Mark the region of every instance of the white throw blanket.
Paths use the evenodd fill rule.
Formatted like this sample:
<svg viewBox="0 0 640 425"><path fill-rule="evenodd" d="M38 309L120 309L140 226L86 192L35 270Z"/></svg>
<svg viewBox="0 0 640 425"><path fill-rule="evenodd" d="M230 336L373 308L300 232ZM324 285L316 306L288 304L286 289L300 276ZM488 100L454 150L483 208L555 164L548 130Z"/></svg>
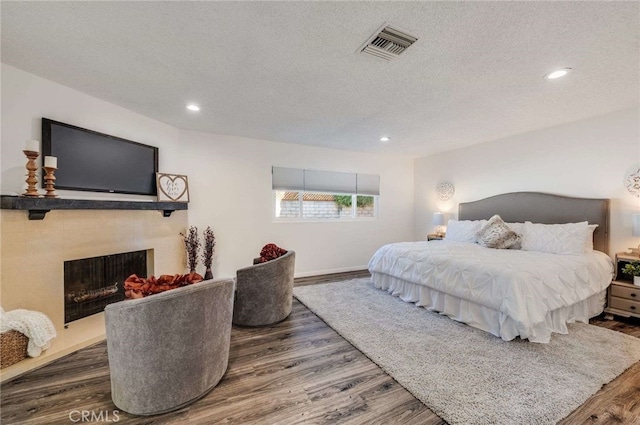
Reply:
<svg viewBox="0 0 640 425"><path fill-rule="evenodd" d="M42 351L50 348L50 340L56 336L56 331L54 326L48 317L43 313L22 309L18 309L7 312L2 308L0 308L0 331L2 333L13 330L20 332L29 338L27 352L30 357L36 357L40 355Z"/></svg>

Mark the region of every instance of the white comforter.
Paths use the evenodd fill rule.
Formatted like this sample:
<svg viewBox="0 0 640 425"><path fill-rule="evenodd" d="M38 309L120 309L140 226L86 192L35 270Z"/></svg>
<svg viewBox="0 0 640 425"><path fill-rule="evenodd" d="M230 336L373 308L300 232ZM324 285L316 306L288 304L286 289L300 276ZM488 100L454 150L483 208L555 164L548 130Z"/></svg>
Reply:
<svg viewBox="0 0 640 425"><path fill-rule="evenodd" d="M469 243L443 241L392 243L381 247L369 261L369 272L384 274L464 299L503 313L515 321L525 333L544 320L549 312L584 300L606 289L612 279L614 269L612 260L602 252L594 251L580 255L562 255L530 251L492 249Z"/></svg>

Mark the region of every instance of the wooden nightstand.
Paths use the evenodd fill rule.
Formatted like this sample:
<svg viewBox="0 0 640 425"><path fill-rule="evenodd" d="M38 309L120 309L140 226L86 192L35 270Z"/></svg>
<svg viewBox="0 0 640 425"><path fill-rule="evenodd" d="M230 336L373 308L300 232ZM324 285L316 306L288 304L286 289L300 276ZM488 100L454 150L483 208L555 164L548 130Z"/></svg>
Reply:
<svg viewBox="0 0 640 425"><path fill-rule="evenodd" d="M604 311L610 315L614 314L625 317L635 317L640 318L640 286L633 285L633 281L631 277L624 275L621 271L625 264L634 261L640 261L638 257L625 253L617 253L615 261L616 271L616 275L608 290L607 301L607 306Z"/></svg>
<svg viewBox="0 0 640 425"><path fill-rule="evenodd" d="M428 234L427 237L427 241L436 240L442 240L444 237L444 235L432 234Z"/></svg>

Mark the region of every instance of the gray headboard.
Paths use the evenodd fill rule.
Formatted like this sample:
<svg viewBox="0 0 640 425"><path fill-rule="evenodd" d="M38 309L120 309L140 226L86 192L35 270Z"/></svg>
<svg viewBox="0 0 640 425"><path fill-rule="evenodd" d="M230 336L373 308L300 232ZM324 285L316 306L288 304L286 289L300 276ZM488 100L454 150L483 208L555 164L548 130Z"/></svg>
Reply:
<svg viewBox="0 0 640 425"><path fill-rule="evenodd" d="M476 201L459 204L458 214L459 220L475 220L488 219L495 214L499 214L505 222L520 222L529 221L537 223L556 224L587 221L591 224L599 224L594 233L594 249L601 251L608 254L609 238L609 199L598 199L578 198L535 192L514 192L495 196Z"/></svg>

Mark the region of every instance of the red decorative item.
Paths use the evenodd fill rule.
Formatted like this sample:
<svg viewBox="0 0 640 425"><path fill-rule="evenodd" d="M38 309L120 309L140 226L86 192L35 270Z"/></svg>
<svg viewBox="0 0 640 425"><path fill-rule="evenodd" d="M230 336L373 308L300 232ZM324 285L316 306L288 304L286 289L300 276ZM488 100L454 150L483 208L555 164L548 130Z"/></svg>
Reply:
<svg viewBox="0 0 640 425"><path fill-rule="evenodd" d="M266 244L262 249L260 253L260 263L264 263L275 259L287 253L287 251L281 248L274 244Z"/></svg>
<svg viewBox="0 0 640 425"><path fill-rule="evenodd" d="M141 278L134 274L128 277L124 283L125 295L126 299L131 299L142 298L151 295L202 281L203 277L197 273L191 273L184 275L177 274L175 275L162 275L157 278L151 276L148 278Z"/></svg>

